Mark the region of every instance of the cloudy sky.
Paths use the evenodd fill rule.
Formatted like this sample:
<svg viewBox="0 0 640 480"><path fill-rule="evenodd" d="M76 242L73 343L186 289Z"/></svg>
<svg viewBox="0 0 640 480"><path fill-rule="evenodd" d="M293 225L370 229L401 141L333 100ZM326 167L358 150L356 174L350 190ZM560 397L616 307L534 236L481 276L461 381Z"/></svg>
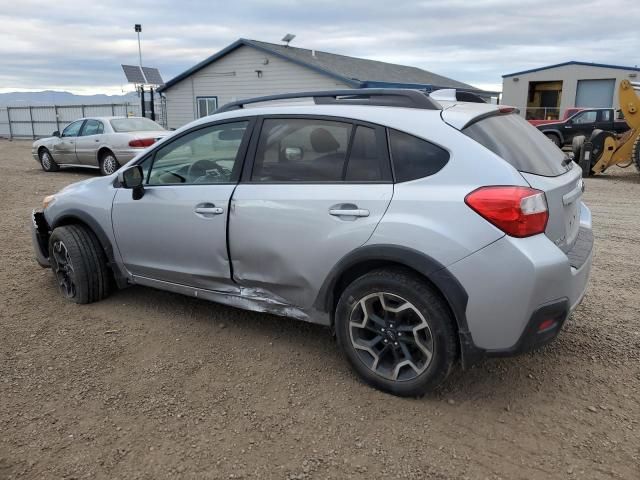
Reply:
<svg viewBox="0 0 640 480"><path fill-rule="evenodd" d="M95 2L68 0L0 0L0 91L56 89L85 94L103 93L116 94L128 89L120 68L121 63L137 64L137 44L133 23L143 23L143 64L159 67L166 80L241 37L277 43L287 31L298 35L291 45L420 67L483 88L500 89L502 74L570 60L631 65L640 65L640 0L445 0L431 1L375 0L359 1L225 0L102 0Z"/></svg>

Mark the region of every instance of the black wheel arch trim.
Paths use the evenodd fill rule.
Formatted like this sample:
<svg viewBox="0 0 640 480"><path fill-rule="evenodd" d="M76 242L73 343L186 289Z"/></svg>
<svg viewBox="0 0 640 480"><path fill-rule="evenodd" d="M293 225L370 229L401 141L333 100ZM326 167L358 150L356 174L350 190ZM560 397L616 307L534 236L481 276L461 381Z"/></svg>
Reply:
<svg viewBox="0 0 640 480"><path fill-rule="evenodd" d="M109 238L104 230L99 223L89 214L83 210L75 209L68 209L59 213L50 226L52 232L57 227L80 222L86 225L97 237L104 251L108 261L108 265L112 271L117 285L122 288L128 285L128 275L126 271L123 271L115 260L114 248Z"/></svg>
<svg viewBox="0 0 640 480"><path fill-rule="evenodd" d="M553 134L558 136L562 145L565 141L563 133L561 131L554 129L541 129L540 131L544 134Z"/></svg>
<svg viewBox="0 0 640 480"><path fill-rule="evenodd" d="M468 298L467 292L454 275L441 263L429 256L416 250L406 247L388 244L363 246L346 255L334 266L323 283L314 304L315 308L332 316L332 323L334 306L337 300L334 296L334 291L342 276L353 268L371 261L397 264L418 272L435 286L443 296L449 307L455 319L460 343L462 366L467 367L475 363L484 356L484 351L475 346L468 328L466 313Z"/></svg>

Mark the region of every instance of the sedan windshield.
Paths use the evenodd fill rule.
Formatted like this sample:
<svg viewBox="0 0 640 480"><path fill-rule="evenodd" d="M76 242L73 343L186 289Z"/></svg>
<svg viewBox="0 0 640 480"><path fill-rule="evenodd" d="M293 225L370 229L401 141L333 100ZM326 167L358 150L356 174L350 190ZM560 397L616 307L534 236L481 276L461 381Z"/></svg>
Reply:
<svg viewBox="0 0 640 480"><path fill-rule="evenodd" d="M124 118L120 119L114 119L110 120L110 124L115 132L126 132L149 131L159 131L164 130L164 128L152 120L145 118Z"/></svg>

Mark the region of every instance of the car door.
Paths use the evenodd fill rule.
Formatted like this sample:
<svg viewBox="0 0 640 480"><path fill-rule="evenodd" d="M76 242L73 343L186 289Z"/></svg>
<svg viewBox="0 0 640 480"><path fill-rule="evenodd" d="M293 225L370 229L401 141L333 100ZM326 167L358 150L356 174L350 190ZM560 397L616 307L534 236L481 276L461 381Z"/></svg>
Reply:
<svg viewBox="0 0 640 480"><path fill-rule="evenodd" d="M227 217L229 201L238 180L252 121L243 119L224 123L212 124L189 131L158 147L140 162L145 172L144 196L134 200L131 190L119 189L115 196L112 209L112 222L118 249L129 272L135 276L198 288L217 290L232 282L227 251Z"/></svg>
<svg viewBox="0 0 640 480"><path fill-rule="evenodd" d="M591 134L597 121L597 110L585 110L576 114L571 120L567 121L563 131L565 139L565 144L571 142L574 136L583 135L588 138Z"/></svg>
<svg viewBox="0 0 640 480"><path fill-rule="evenodd" d="M603 109L598 111L597 112L597 120L595 126L595 128L607 131L613 131L613 110L607 109Z"/></svg>
<svg viewBox="0 0 640 480"><path fill-rule="evenodd" d="M78 163L91 166L98 166L97 159L97 151L100 145L102 134L104 130L104 126L101 121L94 119L87 119L79 135L76 140L76 154Z"/></svg>
<svg viewBox="0 0 640 480"><path fill-rule="evenodd" d="M391 200L393 187L384 131L381 127L359 124L346 120L327 119L319 117L279 117L264 118L259 135L252 140L253 164L243 172L243 179L234 192L229 223L229 242L234 278L243 287L261 289L274 299L307 310L312 306L320 286L336 263L345 255L362 245L369 239Z"/></svg>
<svg viewBox="0 0 640 480"><path fill-rule="evenodd" d="M78 163L76 155L76 142L85 120L79 120L68 125L63 131L58 141L54 145L52 149L54 160L59 164L74 164Z"/></svg>

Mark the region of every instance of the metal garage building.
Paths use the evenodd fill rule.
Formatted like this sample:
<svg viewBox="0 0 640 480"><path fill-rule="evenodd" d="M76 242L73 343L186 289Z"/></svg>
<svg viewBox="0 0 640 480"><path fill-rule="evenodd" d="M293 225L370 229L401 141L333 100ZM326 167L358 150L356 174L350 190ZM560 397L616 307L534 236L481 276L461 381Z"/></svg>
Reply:
<svg viewBox="0 0 640 480"><path fill-rule="evenodd" d="M240 39L229 46L167 82L159 91L165 95L168 127L176 128L197 118L211 114L217 107L232 101L258 96L299 91L375 87L399 87L433 89L437 87L454 88L475 93L488 99L497 96L497 92L486 92L464 83L417 68L305 49L245 39Z"/></svg>
<svg viewBox="0 0 640 480"><path fill-rule="evenodd" d="M528 119L559 119L566 109L572 107L597 108L619 108L618 97L618 86L622 79L635 80L640 72L640 68L634 67L589 63L576 61L570 61L564 63L503 75L503 90L501 103L518 107L523 115Z"/></svg>

